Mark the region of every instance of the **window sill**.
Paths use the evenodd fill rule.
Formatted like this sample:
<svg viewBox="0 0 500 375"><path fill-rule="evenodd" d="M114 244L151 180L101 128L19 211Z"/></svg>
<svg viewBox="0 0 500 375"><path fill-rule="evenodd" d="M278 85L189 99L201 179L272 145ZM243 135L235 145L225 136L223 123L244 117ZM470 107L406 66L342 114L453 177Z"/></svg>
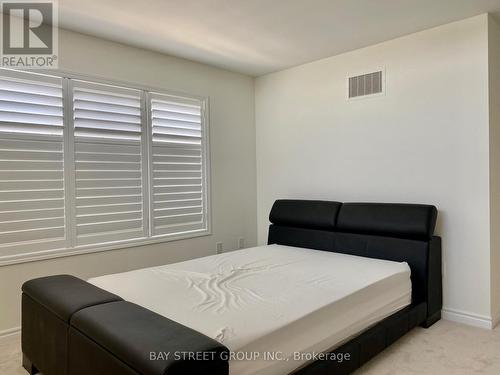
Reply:
<svg viewBox="0 0 500 375"><path fill-rule="evenodd" d="M72 256L95 253L142 246L188 239L212 235L210 229L204 229L175 235L165 235L152 238L140 238L132 240L114 242L96 245L88 245L71 248L58 249L4 256L0 256L0 267L23 263L39 261Z"/></svg>

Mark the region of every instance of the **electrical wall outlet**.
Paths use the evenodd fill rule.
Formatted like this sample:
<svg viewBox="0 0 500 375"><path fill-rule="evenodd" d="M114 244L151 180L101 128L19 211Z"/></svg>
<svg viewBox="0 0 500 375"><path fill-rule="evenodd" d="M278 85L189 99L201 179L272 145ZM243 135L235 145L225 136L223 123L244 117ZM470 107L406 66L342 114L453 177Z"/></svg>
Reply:
<svg viewBox="0 0 500 375"><path fill-rule="evenodd" d="M244 247L244 238L242 237L241 236L238 240L238 247L239 249L243 249Z"/></svg>
<svg viewBox="0 0 500 375"><path fill-rule="evenodd" d="M221 242L217 242L216 245L216 254L221 254L223 251L223 243Z"/></svg>

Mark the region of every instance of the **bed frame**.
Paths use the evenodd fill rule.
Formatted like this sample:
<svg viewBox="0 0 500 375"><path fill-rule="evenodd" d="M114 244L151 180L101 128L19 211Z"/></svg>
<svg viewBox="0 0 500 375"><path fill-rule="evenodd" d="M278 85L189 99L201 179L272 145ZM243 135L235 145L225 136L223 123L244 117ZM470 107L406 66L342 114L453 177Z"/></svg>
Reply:
<svg viewBox="0 0 500 375"><path fill-rule="evenodd" d="M204 374L221 375L229 373L229 350L219 343L191 329L69 275L58 275L27 281L22 288L22 336L23 366L31 375L41 371L44 375L117 375ZM302 247L323 251L330 251L373 258L407 262L411 268L412 290L412 304L397 312L334 349L327 360L317 360L295 370L292 374L349 374L413 328L419 325L427 328L440 319L442 303L441 268L441 239L433 235L437 214L435 206L405 204L345 203L321 201L277 200L271 209L268 243Z"/></svg>
<svg viewBox="0 0 500 375"><path fill-rule="evenodd" d="M346 203L319 201L279 200L274 203L271 211L268 243L286 245L408 263L411 270L412 292L412 305L390 316L331 352L333 358L343 358L349 353L349 361L322 360L316 361L296 370L293 374L349 374L361 366L410 330L419 325L427 328L440 319L442 306L441 245L441 237L433 236L437 215L436 207L427 205L364 203Z"/></svg>

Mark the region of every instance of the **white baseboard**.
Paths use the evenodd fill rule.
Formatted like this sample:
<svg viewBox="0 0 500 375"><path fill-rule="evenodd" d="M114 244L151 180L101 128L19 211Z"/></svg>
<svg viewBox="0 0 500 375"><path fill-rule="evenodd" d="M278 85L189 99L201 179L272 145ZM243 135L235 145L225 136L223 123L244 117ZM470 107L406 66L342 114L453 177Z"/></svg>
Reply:
<svg viewBox="0 0 500 375"><path fill-rule="evenodd" d="M3 338L18 334L20 333L21 329L21 327L16 327L1 331L0 332L0 339Z"/></svg>
<svg viewBox="0 0 500 375"><path fill-rule="evenodd" d="M442 309L442 318L446 320L464 324L485 329L493 329L500 316L496 317L496 319L492 319L491 317L452 309Z"/></svg>
<svg viewBox="0 0 500 375"><path fill-rule="evenodd" d="M496 315L496 316L493 317L492 322L492 328L495 328L500 322L500 313L499 311Z"/></svg>

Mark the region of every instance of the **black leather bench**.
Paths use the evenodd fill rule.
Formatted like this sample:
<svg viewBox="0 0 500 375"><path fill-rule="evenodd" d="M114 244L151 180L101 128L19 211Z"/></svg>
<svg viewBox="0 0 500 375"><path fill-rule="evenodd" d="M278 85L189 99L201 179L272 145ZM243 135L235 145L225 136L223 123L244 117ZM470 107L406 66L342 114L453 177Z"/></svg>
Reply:
<svg viewBox="0 0 500 375"><path fill-rule="evenodd" d="M133 303L122 301L113 303L98 305L84 309L74 314L72 318L69 339L69 366L71 375L129 373L116 370L116 359L126 364L140 374L222 374L228 372L228 364L229 350L218 342L176 322L159 315ZM91 357L81 356L82 352L92 353ZM99 361L89 361L84 358L99 358ZM115 358L110 357L107 353L113 353Z"/></svg>
<svg viewBox="0 0 500 375"><path fill-rule="evenodd" d="M23 366L32 374L36 374L38 369L48 375L67 375L68 335L70 320L74 313L90 306L123 300L120 297L96 287L70 275L59 275L30 280L22 285L22 338Z"/></svg>
<svg viewBox="0 0 500 375"><path fill-rule="evenodd" d="M215 375L228 374L229 350L216 341L180 324L139 306L123 300L119 297L72 276L59 275L27 281L23 286L22 307L22 336L23 366L33 375L39 370L46 375L111 375L115 374L126 375L200 374Z"/></svg>

